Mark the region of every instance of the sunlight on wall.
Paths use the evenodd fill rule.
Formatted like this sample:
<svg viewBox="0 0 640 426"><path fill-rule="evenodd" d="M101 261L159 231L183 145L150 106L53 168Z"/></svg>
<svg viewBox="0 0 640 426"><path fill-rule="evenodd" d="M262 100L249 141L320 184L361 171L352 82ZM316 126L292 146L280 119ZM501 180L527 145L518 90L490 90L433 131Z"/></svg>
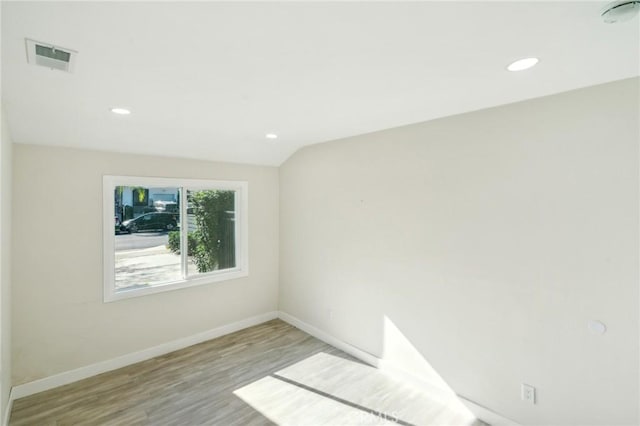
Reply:
<svg viewBox="0 0 640 426"><path fill-rule="evenodd" d="M437 390L446 398L456 394L444 380L389 318L385 314L384 319L383 331L382 368L395 370L415 376Z"/></svg>
<svg viewBox="0 0 640 426"><path fill-rule="evenodd" d="M452 409L451 403L444 404L429 397L427 393L375 368L360 362L321 352L277 372L236 390L234 394L275 423L282 425L326 424L331 425L375 425L398 424L405 426L412 426L424 424L442 424L473 425L475 419L469 412Z"/></svg>
<svg viewBox="0 0 640 426"><path fill-rule="evenodd" d="M384 371L388 371L415 383L427 392L430 398L445 404L465 418L473 418L474 416L469 410L459 399L454 391L398 328L390 318L385 315L383 321L383 344L382 361L379 367Z"/></svg>

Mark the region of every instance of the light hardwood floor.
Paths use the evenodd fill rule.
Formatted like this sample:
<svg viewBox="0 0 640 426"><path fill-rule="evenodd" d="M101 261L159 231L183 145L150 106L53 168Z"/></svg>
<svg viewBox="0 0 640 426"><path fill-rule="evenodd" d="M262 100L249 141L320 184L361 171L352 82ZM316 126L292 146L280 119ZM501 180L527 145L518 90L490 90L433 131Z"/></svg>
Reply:
<svg viewBox="0 0 640 426"><path fill-rule="evenodd" d="M133 365L14 401L10 426L29 425L294 425L399 424L406 426L428 425L482 425L455 401L445 403L433 399L420 390L386 375L338 350L279 320L274 320L232 334Z"/></svg>

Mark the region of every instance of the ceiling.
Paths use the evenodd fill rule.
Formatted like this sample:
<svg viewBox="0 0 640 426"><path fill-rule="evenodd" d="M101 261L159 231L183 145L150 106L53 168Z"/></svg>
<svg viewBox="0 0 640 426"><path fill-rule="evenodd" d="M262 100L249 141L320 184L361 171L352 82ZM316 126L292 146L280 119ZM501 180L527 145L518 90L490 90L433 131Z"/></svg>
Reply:
<svg viewBox="0 0 640 426"><path fill-rule="evenodd" d="M269 165L279 165L302 146L541 96L640 75L640 18L622 24L604 24L598 15L605 2L294 2L2 2L2 98L13 142ZM73 74L26 64L25 37L79 51ZM531 70L513 73L504 69L511 61L528 56L540 57L540 63ZM133 112L126 117L110 113L111 107L127 107ZM277 140L265 140L265 133L278 133Z"/></svg>

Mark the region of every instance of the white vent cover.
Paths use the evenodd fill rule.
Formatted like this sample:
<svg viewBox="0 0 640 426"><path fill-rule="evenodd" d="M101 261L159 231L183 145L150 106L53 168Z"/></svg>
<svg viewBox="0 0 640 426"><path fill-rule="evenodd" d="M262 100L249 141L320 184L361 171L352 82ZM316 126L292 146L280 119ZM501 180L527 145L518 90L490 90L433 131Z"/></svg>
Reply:
<svg viewBox="0 0 640 426"><path fill-rule="evenodd" d="M44 43L29 39L26 39L27 55L28 63L43 66L52 69L62 70L68 72L73 72L73 69L77 52L73 50L53 45L49 43Z"/></svg>

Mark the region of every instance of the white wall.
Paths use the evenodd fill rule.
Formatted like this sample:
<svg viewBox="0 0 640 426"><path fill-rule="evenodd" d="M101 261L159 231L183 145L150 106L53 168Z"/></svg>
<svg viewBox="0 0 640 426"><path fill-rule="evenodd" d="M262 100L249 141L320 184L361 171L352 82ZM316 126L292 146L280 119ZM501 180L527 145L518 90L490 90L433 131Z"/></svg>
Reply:
<svg viewBox="0 0 640 426"><path fill-rule="evenodd" d="M280 283L280 309L373 354L384 357L384 320L389 319L457 393L523 424L638 424L639 390L638 202L639 80L631 79L543 98L308 147L295 154L280 168ZM528 405L520 400L520 383L529 383L538 389L538 405ZM587 320L598 319L608 326L607 334L596 335L587 331Z"/></svg>
<svg viewBox="0 0 640 426"><path fill-rule="evenodd" d="M13 225L13 386L144 349L277 309L278 261L278 168L230 164L35 146L16 144L14 148ZM109 303L102 303L102 178L104 174L243 180L249 183L249 249L250 277Z"/></svg>
<svg viewBox="0 0 640 426"><path fill-rule="evenodd" d="M11 205L12 199L11 195L12 183L12 143L8 128L5 121L4 110L1 114L0 159L0 423L4 417L11 387L11 372L12 368L11 357Z"/></svg>

